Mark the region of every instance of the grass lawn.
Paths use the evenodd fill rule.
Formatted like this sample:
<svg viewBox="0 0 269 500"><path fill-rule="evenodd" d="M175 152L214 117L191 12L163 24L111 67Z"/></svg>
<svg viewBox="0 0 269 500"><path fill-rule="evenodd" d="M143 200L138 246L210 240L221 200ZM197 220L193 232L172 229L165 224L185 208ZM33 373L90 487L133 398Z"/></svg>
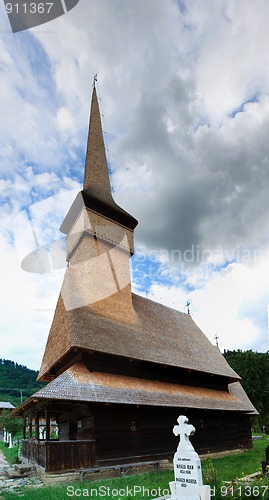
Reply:
<svg viewBox="0 0 269 500"><path fill-rule="evenodd" d="M7 461L11 464L13 464L17 462L18 452L18 446L16 445L13 446L13 448L6 447L2 441L0 441L0 449L3 453Z"/></svg>
<svg viewBox="0 0 269 500"><path fill-rule="evenodd" d="M96 481L87 481L71 483L69 485L54 487L54 486L30 489L25 487L20 488L20 495L27 500L61 500L71 498L90 498L94 500L124 500L128 499L139 500L149 500L160 495L169 493L168 488L169 481L173 480L173 471L159 471L143 474L139 474L112 479L104 479ZM261 466L261 462L265 457L265 449L269 442L266 438L253 442L253 449L245 452L220 458L202 460L202 465L205 485L210 482L212 489L212 498L219 500L226 498L249 498L269 499L269 480L265 478L249 484L241 482L239 486L231 486L229 490L223 481L231 481L259 470ZM2 492L1 497L7 500L13 500L18 499L18 494L11 492Z"/></svg>
<svg viewBox="0 0 269 500"><path fill-rule="evenodd" d="M214 459L203 460L202 465L204 470L209 462L213 462L217 477L220 481L231 481L237 478L251 474L257 471L261 468L261 461L265 459L265 449L269 444L269 442L266 437L260 440L254 440L252 449L241 453Z"/></svg>

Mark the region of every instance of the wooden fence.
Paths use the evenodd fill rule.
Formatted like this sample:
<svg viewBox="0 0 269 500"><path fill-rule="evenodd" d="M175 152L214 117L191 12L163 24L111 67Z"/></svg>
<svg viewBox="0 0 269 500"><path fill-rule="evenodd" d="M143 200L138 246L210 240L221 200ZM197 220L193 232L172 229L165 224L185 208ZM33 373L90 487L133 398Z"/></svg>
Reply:
<svg viewBox="0 0 269 500"><path fill-rule="evenodd" d="M34 441L22 440L22 454L24 458L43 467L46 472L64 472L73 471L85 468L94 467L95 463L95 440L65 441Z"/></svg>

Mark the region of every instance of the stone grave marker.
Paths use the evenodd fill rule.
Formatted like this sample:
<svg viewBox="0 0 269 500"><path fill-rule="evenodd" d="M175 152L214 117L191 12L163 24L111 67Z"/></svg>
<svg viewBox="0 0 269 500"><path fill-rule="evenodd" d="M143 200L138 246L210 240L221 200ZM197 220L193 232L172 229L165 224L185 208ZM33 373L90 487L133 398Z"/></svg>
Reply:
<svg viewBox="0 0 269 500"><path fill-rule="evenodd" d="M173 460L174 466L174 472L175 480L169 483L171 494L172 495L165 500L210 500L210 486L203 485L200 459L189 439L190 436L194 434L195 430L194 426L188 423L188 417L180 415L177 421L179 424L174 426L173 431L176 436L180 435L180 441Z"/></svg>
<svg viewBox="0 0 269 500"><path fill-rule="evenodd" d="M210 486L203 486L201 466L200 459L189 439L189 437L195 433L195 429L193 425L188 424L188 417L180 415L177 421L178 425L174 426L173 432L176 436L180 435L180 441L176 452L174 456L174 469L175 481L170 483L171 494L171 500L181 500L185 499L192 500L205 500L210 499Z"/></svg>

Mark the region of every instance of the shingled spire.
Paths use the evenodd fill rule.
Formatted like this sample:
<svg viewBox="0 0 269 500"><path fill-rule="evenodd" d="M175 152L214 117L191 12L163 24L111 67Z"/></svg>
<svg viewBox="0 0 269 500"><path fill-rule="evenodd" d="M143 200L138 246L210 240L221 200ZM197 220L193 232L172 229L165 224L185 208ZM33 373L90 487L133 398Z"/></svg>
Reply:
<svg viewBox="0 0 269 500"><path fill-rule="evenodd" d="M114 200L111 191L108 166L106 157L100 113L97 95L95 86L94 85L92 96L89 126L84 176L83 189L77 196L61 226L60 230L66 234L68 234L83 207L96 212L114 221L131 230L137 226L138 222L135 218L119 206Z"/></svg>
<svg viewBox="0 0 269 500"><path fill-rule="evenodd" d="M86 193L110 205L116 205L111 194L111 186L110 184L108 167L105 150L100 113L97 95L95 87L93 88L90 117L87 148L85 168L83 190Z"/></svg>

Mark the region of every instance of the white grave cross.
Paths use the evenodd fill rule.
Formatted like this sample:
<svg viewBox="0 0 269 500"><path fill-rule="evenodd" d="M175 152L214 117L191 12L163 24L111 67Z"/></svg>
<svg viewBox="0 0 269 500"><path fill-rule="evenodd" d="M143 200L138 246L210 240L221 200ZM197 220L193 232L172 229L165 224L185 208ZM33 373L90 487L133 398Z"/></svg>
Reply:
<svg viewBox="0 0 269 500"><path fill-rule="evenodd" d="M180 441L173 460L174 466L174 472L175 480L169 483L171 493L171 497L162 497L155 500L210 500L210 485L203 485L202 477L201 464L199 457L189 439L189 437L195 433L194 425L188 424L188 418L182 415L177 419L178 425L174 425L173 432L176 436L180 436Z"/></svg>
<svg viewBox="0 0 269 500"><path fill-rule="evenodd" d="M194 434L195 433L195 429L193 425L188 424L188 418L185 416L179 416L178 420L177 421L179 425L175 425L173 429L173 434L174 432L175 436L180 436L180 441L178 446L177 451L195 451L190 441L189 440L189 436Z"/></svg>
<svg viewBox="0 0 269 500"><path fill-rule="evenodd" d="M171 500L210 500L210 486L203 486L201 464L199 457L189 439L189 437L195 433L194 425L188 424L188 418L182 415L177 419L178 425L174 425L173 432L176 436L180 436L180 441L176 452L174 456L174 469L175 479L173 482L169 483L171 491Z"/></svg>

